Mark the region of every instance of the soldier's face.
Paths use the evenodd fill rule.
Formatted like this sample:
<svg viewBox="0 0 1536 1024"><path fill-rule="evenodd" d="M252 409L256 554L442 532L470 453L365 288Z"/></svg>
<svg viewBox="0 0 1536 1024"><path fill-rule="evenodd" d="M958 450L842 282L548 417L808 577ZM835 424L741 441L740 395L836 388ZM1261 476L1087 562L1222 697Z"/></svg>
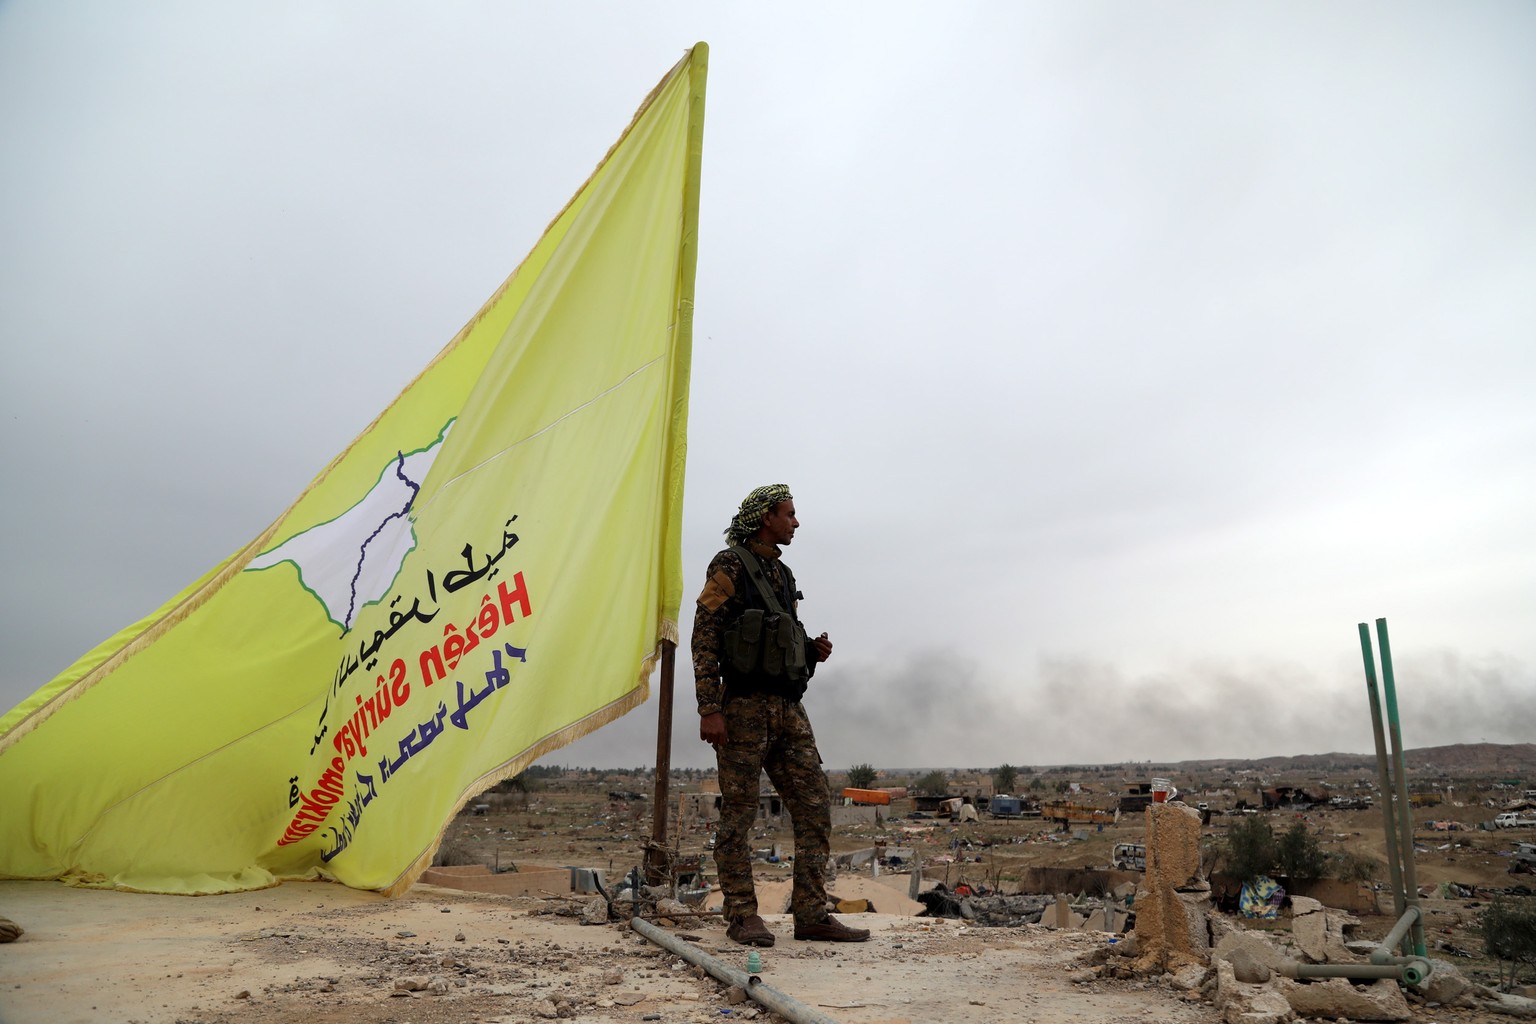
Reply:
<svg viewBox="0 0 1536 1024"><path fill-rule="evenodd" d="M787 545L791 543L798 524L793 500L787 500L778 503L764 514L761 528L763 537L767 542L778 545Z"/></svg>

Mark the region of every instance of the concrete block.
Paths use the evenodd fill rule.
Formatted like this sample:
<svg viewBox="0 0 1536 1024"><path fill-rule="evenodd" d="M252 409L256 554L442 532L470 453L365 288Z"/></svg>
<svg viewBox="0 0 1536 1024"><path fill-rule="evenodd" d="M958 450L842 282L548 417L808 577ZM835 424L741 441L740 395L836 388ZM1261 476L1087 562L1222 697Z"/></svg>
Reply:
<svg viewBox="0 0 1536 1024"><path fill-rule="evenodd" d="M1178 804L1151 804L1145 810L1146 830L1146 877L1149 888L1164 885L1176 888L1185 885L1198 873L1200 861L1200 823L1198 814L1191 809Z"/></svg>

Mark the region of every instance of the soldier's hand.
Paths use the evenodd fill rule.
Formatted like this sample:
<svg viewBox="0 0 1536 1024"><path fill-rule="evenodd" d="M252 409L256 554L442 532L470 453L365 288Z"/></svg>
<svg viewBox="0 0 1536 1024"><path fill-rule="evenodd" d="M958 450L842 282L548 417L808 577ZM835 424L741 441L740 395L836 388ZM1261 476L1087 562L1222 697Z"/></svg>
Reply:
<svg viewBox="0 0 1536 1024"><path fill-rule="evenodd" d="M814 639L813 643L816 654L816 660L819 662L824 662L828 660L831 654L833 647L832 642L829 640L827 632L823 632L821 635Z"/></svg>
<svg viewBox="0 0 1536 1024"><path fill-rule="evenodd" d="M712 746L718 746L727 742L728 737L726 723L723 713L718 712L702 716L700 722L700 739Z"/></svg>

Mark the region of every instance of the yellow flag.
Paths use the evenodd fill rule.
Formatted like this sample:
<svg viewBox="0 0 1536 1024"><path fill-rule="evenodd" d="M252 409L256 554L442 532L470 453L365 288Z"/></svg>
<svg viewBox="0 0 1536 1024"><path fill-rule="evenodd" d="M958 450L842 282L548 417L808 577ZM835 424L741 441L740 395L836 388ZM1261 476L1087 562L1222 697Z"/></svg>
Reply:
<svg viewBox="0 0 1536 1024"><path fill-rule="evenodd" d="M204 893L264 887L284 878L328 877L358 888L403 891L429 862L446 822L477 792L643 703L662 639L675 641L681 591L680 536L706 47L700 43L656 86L626 131L515 272L410 386L260 536L148 617L107 640L0 720L0 875L171 893Z"/></svg>

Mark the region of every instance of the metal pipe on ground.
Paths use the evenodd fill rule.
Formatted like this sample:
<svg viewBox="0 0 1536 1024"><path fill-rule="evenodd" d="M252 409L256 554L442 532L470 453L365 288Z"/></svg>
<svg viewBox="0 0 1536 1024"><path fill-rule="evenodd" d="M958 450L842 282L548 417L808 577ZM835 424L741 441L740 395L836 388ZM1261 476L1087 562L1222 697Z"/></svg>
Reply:
<svg viewBox="0 0 1536 1024"><path fill-rule="evenodd" d="M781 992L763 983L759 977L737 969L711 956L695 946L640 918L633 918L630 927L649 940L701 968L719 981L742 988L750 999L797 1024L839 1024L835 1020Z"/></svg>
<svg viewBox="0 0 1536 1024"><path fill-rule="evenodd" d="M1377 979L1386 978L1417 986L1431 974L1431 965L1425 960L1417 958L1404 958L1406 963L1389 965L1377 964L1304 964L1293 961L1285 961L1279 966L1278 971L1282 976L1299 979L1316 978Z"/></svg>

